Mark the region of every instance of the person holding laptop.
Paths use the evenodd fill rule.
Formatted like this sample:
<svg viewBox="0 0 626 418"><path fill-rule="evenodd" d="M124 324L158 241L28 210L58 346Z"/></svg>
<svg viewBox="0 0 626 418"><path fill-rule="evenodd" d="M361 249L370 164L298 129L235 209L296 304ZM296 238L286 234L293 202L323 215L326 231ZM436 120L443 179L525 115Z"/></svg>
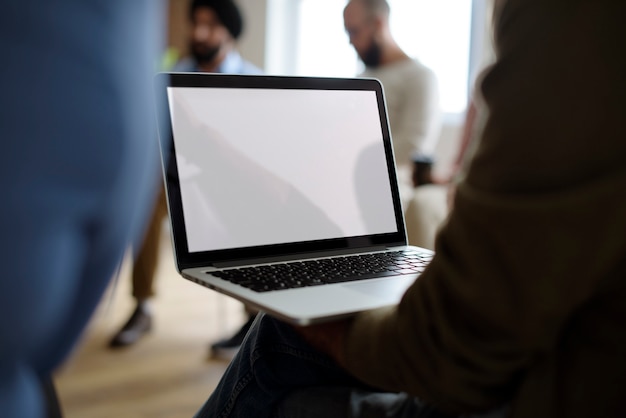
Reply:
<svg viewBox="0 0 626 418"><path fill-rule="evenodd" d="M234 361L196 417L462 417L622 417L626 383L626 219L626 140L626 92L624 51L626 47L626 27L622 24L626 3L609 0L507 0L497 17L495 41L496 61L483 78L478 90L489 114L474 154L457 189L451 213L438 235L434 259L397 306L365 312L347 319L309 327L293 327L263 314L257 318Z"/></svg>

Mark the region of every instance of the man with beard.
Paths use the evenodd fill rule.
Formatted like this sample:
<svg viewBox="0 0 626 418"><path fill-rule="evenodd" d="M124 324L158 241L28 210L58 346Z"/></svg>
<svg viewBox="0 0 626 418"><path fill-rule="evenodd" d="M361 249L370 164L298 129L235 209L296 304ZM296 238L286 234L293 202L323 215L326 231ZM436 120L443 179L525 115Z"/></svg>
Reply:
<svg viewBox="0 0 626 418"><path fill-rule="evenodd" d="M236 41L242 33L243 27L243 18L236 4L231 0L192 0L190 10L190 20L192 25L189 44L190 56L177 64L173 70L178 71L205 72L239 74L261 74L262 70L242 58L235 48Z"/></svg>
<svg viewBox="0 0 626 418"><path fill-rule="evenodd" d="M236 41L243 31L243 18L236 4L231 0L191 0L189 15L191 26L189 46L190 56L183 59L174 66L174 71L187 72L205 72L239 74L262 74L260 69L242 58L235 48ZM157 200L144 241L135 258L132 272L133 296L136 301L136 306L130 318L110 342L110 347L122 347L132 345L152 328L152 317L150 299L154 295L153 282L158 260L161 231L164 218L168 213L163 189ZM214 356L230 358L239 347L256 313L246 309L248 319L241 329L232 337L212 344L210 353Z"/></svg>
<svg viewBox="0 0 626 418"><path fill-rule="evenodd" d="M412 168L414 159L421 161L432 161L433 155L439 136L441 125L438 82L434 73L416 59L409 57L400 47L392 36L389 23L390 8L386 0L350 0L344 10L344 25L350 41L366 68L359 76L379 79L384 86L398 174L404 203L410 198L412 189ZM421 180L414 185L428 184L431 180L429 175L421 176Z"/></svg>
<svg viewBox="0 0 626 418"><path fill-rule="evenodd" d="M446 192L447 188L434 183L431 173L434 160L434 154L441 128L441 117L438 81L433 71L403 51L392 36L389 22L390 8L387 0L350 0L344 10L344 25L350 41L366 68L359 76L379 79L384 86L402 204L404 209L409 242L414 245L432 249L434 245L434 237L439 226L447 214Z"/></svg>

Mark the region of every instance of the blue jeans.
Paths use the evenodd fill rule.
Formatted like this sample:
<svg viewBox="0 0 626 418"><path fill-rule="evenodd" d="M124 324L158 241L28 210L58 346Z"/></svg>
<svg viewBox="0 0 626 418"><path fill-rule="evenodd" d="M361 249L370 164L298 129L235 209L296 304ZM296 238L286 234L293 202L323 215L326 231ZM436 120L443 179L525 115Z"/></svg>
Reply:
<svg viewBox="0 0 626 418"><path fill-rule="evenodd" d="M244 341L240 350L229 366L215 390L197 414L195 418L304 418L309 417L340 418L442 418L447 416L422 403L419 399L403 393L386 393L367 386L344 371L330 358L311 347L288 325L265 315L259 314ZM503 410L483 417L493 418L505 416Z"/></svg>

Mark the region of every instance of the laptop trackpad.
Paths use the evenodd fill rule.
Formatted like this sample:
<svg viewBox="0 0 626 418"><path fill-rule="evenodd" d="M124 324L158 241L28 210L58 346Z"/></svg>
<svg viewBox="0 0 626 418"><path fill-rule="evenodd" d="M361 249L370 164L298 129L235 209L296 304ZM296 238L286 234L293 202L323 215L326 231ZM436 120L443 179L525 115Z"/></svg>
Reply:
<svg viewBox="0 0 626 418"><path fill-rule="evenodd" d="M345 286L350 289L382 300L394 302L394 303L399 301L408 287L415 281L418 276L416 273L411 275L398 276L385 278L364 282L354 282L346 283Z"/></svg>

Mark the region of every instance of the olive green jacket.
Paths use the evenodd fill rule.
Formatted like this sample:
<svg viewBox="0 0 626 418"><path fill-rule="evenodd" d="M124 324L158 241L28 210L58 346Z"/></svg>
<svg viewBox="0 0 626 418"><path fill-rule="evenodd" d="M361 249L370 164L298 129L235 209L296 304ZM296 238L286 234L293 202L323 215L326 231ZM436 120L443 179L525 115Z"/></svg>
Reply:
<svg viewBox="0 0 626 418"><path fill-rule="evenodd" d="M359 315L349 330L344 354L350 371L364 381L387 390L406 391L451 412L485 411L499 404L510 404L512 417L622 417L626 388L626 63L626 3L622 0L510 0L505 4L495 29L497 61L482 80L481 93L489 114L475 154L457 190L455 204L438 237L435 257L427 270L407 292L399 306Z"/></svg>

